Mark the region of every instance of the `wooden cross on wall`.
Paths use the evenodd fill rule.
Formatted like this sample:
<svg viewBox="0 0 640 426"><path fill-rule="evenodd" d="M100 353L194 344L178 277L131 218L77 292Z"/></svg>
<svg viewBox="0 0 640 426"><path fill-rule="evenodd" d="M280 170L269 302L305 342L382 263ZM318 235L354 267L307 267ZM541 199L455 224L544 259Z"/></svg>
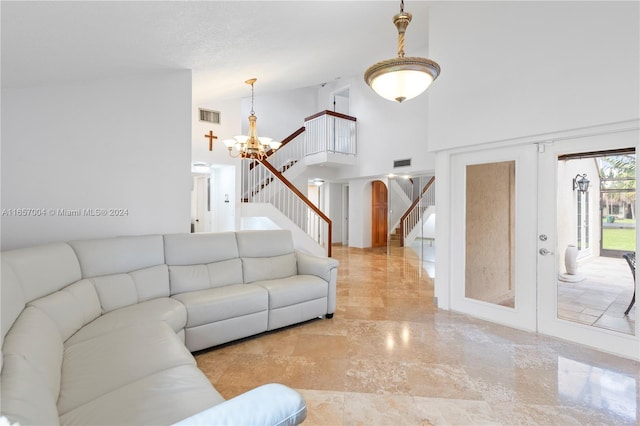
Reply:
<svg viewBox="0 0 640 426"><path fill-rule="evenodd" d="M213 145L213 140L218 138L214 135L212 130L210 130L209 133L204 135L204 137L209 139L209 151L212 151Z"/></svg>

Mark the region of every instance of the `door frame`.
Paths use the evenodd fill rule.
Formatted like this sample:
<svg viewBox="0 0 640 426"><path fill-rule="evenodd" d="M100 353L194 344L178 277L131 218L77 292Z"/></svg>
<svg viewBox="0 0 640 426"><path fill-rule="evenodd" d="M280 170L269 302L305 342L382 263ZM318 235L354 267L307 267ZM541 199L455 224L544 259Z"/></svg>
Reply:
<svg viewBox="0 0 640 426"><path fill-rule="evenodd" d="M557 275L560 256L557 239L557 200L556 189L558 185L558 155L611 150L635 145L638 154L640 132L637 126L616 131L604 132L590 132L570 137L539 143L538 180L538 205L547 207L538 212L537 230L550 236L547 242L538 241L538 249L545 248L555 254L551 256L542 256L537 253L537 276L538 300L545 303L538 303L538 332L588 346L631 359L640 360L640 326L637 316L635 323L635 335L631 335L569 321L558 318ZM638 237L638 229L636 229L636 241L640 241ZM636 199L636 209L639 204ZM636 281L636 291L639 286ZM636 180L638 174L636 169Z"/></svg>
<svg viewBox="0 0 640 426"><path fill-rule="evenodd" d="M349 246L349 184L342 184L342 218L343 222L342 233L342 244L345 246Z"/></svg>
<svg viewBox="0 0 640 426"><path fill-rule="evenodd" d="M453 200L456 192L461 190L454 185L455 172L452 162L457 154L509 147L531 145L540 147L552 142L591 136L635 132L635 136L630 137L636 147L636 151L640 153L640 119L630 120L525 137L470 147L460 147L436 152L435 166L438 183L436 187L436 202L438 218L436 225L436 261L437 269L434 281L434 303L442 310L457 310L452 301L452 290L455 284L455 270L460 268L459 255L453 235L456 225L452 217L455 213ZM640 361L640 322L636 321L636 336L627 336L636 349L624 353L611 346L601 350ZM560 338L568 341L590 345L589 339L578 340L568 332L557 333L546 324L540 331L540 307L536 312L538 332ZM533 273L537 276L537 266L539 259L536 246L529 255L529 261L536 266ZM545 301L544 291L539 290L533 296L538 306ZM504 323L497 318L489 317L481 317L474 312L470 312L469 316L478 317L496 323ZM534 240L537 244L537 223L532 228L535 233ZM636 211L640 211L639 207L640 203L636 199ZM640 241L638 237L639 230L636 229L636 240ZM636 293L638 293L638 281L636 281ZM504 325L519 328L512 324Z"/></svg>
<svg viewBox="0 0 640 426"><path fill-rule="evenodd" d="M536 331L536 298L535 265L531 260L531 253L535 250L536 194L536 156L537 148L533 145L525 145L460 152L451 156L450 182L451 204L450 218L451 246L451 267L449 273L451 278L450 299L450 309L494 322L529 331ZM515 304L513 308L469 298L465 296L465 272L466 220L466 166L515 160Z"/></svg>

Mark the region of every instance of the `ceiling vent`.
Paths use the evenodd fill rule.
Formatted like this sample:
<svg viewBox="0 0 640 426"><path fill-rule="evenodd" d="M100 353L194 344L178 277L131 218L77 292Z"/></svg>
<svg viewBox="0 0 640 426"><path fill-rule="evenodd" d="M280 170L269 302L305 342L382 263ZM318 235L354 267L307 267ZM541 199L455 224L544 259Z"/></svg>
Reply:
<svg viewBox="0 0 640 426"><path fill-rule="evenodd" d="M203 122L211 123L216 124L220 124L220 112L216 111L199 108L199 120Z"/></svg>
<svg viewBox="0 0 640 426"><path fill-rule="evenodd" d="M402 159L400 160L394 160L393 166L394 168L407 166L411 166L411 159Z"/></svg>

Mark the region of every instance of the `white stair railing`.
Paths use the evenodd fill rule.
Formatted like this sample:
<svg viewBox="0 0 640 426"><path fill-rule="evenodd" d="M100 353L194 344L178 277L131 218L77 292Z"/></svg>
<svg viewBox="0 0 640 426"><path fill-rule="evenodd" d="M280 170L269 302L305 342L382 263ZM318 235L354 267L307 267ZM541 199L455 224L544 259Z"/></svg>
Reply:
<svg viewBox="0 0 640 426"><path fill-rule="evenodd" d="M331 220L311 202L273 166L267 161L243 160L242 175L242 188L250 188L240 202L247 203L269 203L274 206L317 243L325 249L327 256L331 256Z"/></svg>
<svg viewBox="0 0 640 426"><path fill-rule="evenodd" d="M290 167L294 165L304 157L305 153L304 135L305 127L302 127L295 132L283 141L280 148L268 157L268 161L275 167L275 169L283 173Z"/></svg>
<svg viewBox="0 0 640 426"><path fill-rule="evenodd" d="M405 213L401 219L402 235L402 244L404 247L404 242L412 231L418 224L422 224L422 219L424 211L431 206L435 206L435 178L431 178L425 187L421 195L412 205L409 210Z"/></svg>
<svg viewBox="0 0 640 426"><path fill-rule="evenodd" d="M309 117L305 118L305 155L310 155L322 152L326 152L347 155L356 155L356 118L326 110Z"/></svg>
<svg viewBox="0 0 640 426"><path fill-rule="evenodd" d="M397 183L409 200L411 202L413 202L415 198L414 189L414 183L412 179L398 178L397 178L393 180Z"/></svg>

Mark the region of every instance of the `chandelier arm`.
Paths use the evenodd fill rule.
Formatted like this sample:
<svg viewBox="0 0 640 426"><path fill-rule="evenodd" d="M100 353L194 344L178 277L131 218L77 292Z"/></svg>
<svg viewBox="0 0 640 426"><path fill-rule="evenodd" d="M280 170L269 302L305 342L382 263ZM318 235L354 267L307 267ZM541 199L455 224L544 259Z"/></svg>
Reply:
<svg viewBox="0 0 640 426"><path fill-rule="evenodd" d="M232 149L233 148L228 148L228 152L230 157L232 158L236 158L240 156L240 152L238 150L237 152L234 156Z"/></svg>

